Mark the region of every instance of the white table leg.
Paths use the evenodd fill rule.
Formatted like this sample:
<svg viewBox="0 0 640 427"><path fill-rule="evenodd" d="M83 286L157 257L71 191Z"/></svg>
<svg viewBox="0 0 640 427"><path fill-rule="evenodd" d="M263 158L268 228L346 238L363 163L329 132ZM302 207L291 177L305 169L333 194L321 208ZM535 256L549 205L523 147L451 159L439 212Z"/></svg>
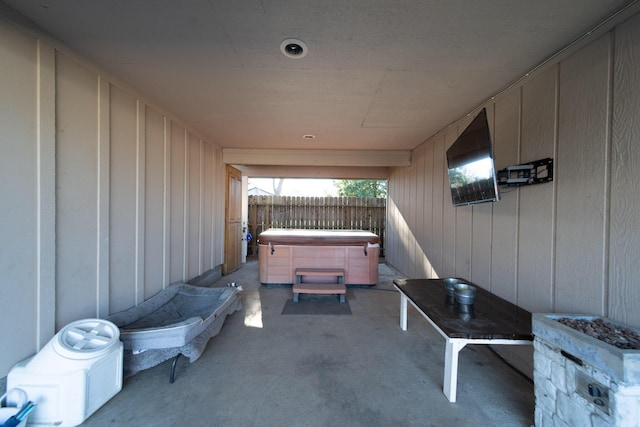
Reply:
<svg viewBox="0 0 640 427"><path fill-rule="evenodd" d="M407 296L402 293L400 293L400 324L401 330L406 331L407 329Z"/></svg>
<svg viewBox="0 0 640 427"><path fill-rule="evenodd" d="M467 341L458 339L454 340L446 338L446 342L444 376L443 392L450 402L456 402L457 383L458 363L458 353L467 343Z"/></svg>

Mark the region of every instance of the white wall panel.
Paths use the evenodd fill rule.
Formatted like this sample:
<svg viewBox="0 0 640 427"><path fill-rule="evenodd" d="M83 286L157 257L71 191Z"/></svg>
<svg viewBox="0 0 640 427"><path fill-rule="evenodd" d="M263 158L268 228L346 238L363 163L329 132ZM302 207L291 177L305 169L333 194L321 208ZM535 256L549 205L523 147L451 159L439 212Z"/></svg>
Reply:
<svg viewBox="0 0 640 427"><path fill-rule="evenodd" d="M524 285L518 287L518 303L530 311L548 312L553 310L553 249L554 226L550 226L554 219L554 184L526 186L520 190L518 261L517 259L518 283ZM522 93L522 103L523 107L522 120L521 162L525 162L554 157L556 133L557 75L557 67L552 67L525 86Z"/></svg>
<svg viewBox="0 0 640 427"><path fill-rule="evenodd" d="M173 122L171 124L171 144L170 173L171 177L170 188L171 194L170 217L170 283L179 282L186 280L186 209L187 205L186 194L186 132L184 128Z"/></svg>
<svg viewBox="0 0 640 427"><path fill-rule="evenodd" d="M38 220L37 200L35 196L37 189L37 103L37 45L35 39L17 32L2 20L0 21L0 44L0 68L2 72L0 84L0 139L2 146L0 157L0 234L2 241L0 245L0 287L2 294L0 301L0 339L4 348L0 353L0 375L18 361L16 354L29 354L36 351L38 344L38 318L34 316L38 294L37 259L38 246L35 226ZM9 352L7 343L14 343L16 335L28 338L15 343L16 348Z"/></svg>
<svg viewBox="0 0 640 427"><path fill-rule="evenodd" d="M517 248L518 190L513 191L501 192L501 200L493 206L492 238L490 244L492 250L491 291L510 302L516 302L516 262ZM510 165L518 164L520 108L520 91L515 91L495 102L493 134L496 170L500 170Z"/></svg>
<svg viewBox="0 0 640 427"><path fill-rule="evenodd" d="M434 181L433 177L434 171L433 162L433 145L430 144L425 146L424 155L424 166L425 168L423 189L422 194L417 195L422 198L423 220L423 228L424 232L423 243L423 250L425 258L423 264L424 277L434 278L433 263L433 254L437 252L434 247L433 212L433 191Z"/></svg>
<svg viewBox="0 0 640 427"><path fill-rule="evenodd" d="M110 93L110 177L110 309L112 313L120 311L141 302L138 297L137 262L138 253L137 248L137 208L138 168L137 99L112 85Z"/></svg>
<svg viewBox="0 0 640 427"><path fill-rule="evenodd" d="M37 323L36 340L38 344L38 350L44 346L55 333L55 286L56 242L55 232L56 228L55 203L56 179L55 104L55 49L38 39L38 74L37 93L38 105L37 124L38 166L36 174L38 181L38 187L35 196L37 200L38 218L36 224L38 236L38 254L36 263L38 294L37 301L30 300L31 304L37 304ZM28 291L28 285L22 288ZM0 310L4 314L8 310ZM102 299L107 302L107 297Z"/></svg>
<svg viewBox="0 0 640 427"><path fill-rule="evenodd" d="M96 279L97 297L96 305L97 309L96 317L101 318L110 315L110 293L110 171L111 167L110 154L110 83L105 79L98 76L98 115L97 150L98 154L97 163L97 219L97 246L95 256L97 260L97 275Z"/></svg>
<svg viewBox="0 0 640 427"><path fill-rule="evenodd" d="M415 237L418 226L418 216L416 195L417 179L417 170L415 158L411 165L408 169L408 173L406 179L406 195L408 211L408 231L411 235L408 240L409 245L408 252L410 271L410 276L414 277L418 277L418 243Z"/></svg>
<svg viewBox="0 0 640 427"><path fill-rule="evenodd" d="M56 330L77 319L96 316L97 286L97 259L96 252L98 245L98 161L98 76L59 52L56 57L56 278ZM90 303L78 303L83 300Z"/></svg>
<svg viewBox="0 0 640 427"><path fill-rule="evenodd" d="M402 214L402 231L400 237L400 243L403 248L404 255L403 264L404 271L408 271L411 276L413 273L413 267L412 263L413 259L413 247L415 243L415 240L411 238L411 230L410 223L412 215L410 202L411 192L410 194L411 187L410 182L411 170L406 168L403 172L403 183L401 192L402 196L401 199L403 216Z"/></svg>
<svg viewBox="0 0 640 427"><path fill-rule="evenodd" d="M432 180L433 184L432 217L432 229L433 241L432 239L430 258L432 262L435 277L444 277L443 243L445 234L444 227L444 204L450 203L450 193L447 194L448 190L448 179L446 175L445 161L444 137L439 137L433 143L433 171Z"/></svg>
<svg viewBox="0 0 640 427"><path fill-rule="evenodd" d="M456 259L456 208L453 207L448 178L446 158L446 151L453 143L457 137L457 129L454 127L446 131L444 135L442 158L438 161L442 162L438 166L440 169L439 174L441 174L441 181L443 196L443 201L440 206L442 211L442 227L443 231L442 240L442 270L438 277L455 277Z"/></svg>
<svg viewBox="0 0 640 427"><path fill-rule="evenodd" d="M473 206L472 232L471 241L471 270L470 274L466 276L474 283L489 290L491 282L492 250L491 252L492 232L492 221L493 203L484 203Z"/></svg>
<svg viewBox="0 0 640 427"><path fill-rule="evenodd" d="M226 191L226 168L222 160L222 150L219 148L215 148L215 154L214 163L216 166L214 175L215 185L217 189L215 198L216 202L214 205L215 209L215 224L217 224L215 228L217 246L215 253L216 265L221 265L224 260L224 250L225 208L224 204L222 201Z"/></svg>
<svg viewBox="0 0 640 427"><path fill-rule="evenodd" d="M469 206L455 208L456 233L455 234L455 272L452 276L461 277L469 279L471 276L471 256L473 207Z"/></svg>
<svg viewBox="0 0 640 427"><path fill-rule="evenodd" d="M425 169L425 147L421 145L412 155L412 162L414 162L416 171L416 232L416 261L414 277L428 277L425 249L426 245L425 216L426 213L423 206L424 198L424 191L427 172Z"/></svg>
<svg viewBox="0 0 640 427"><path fill-rule="evenodd" d="M605 176L609 138L608 131L610 72L610 35L601 38L560 64L559 109L559 135L556 164L557 178L557 200L556 269L555 310L604 315L605 304L603 288L605 248L605 204L607 198Z"/></svg>
<svg viewBox="0 0 640 427"><path fill-rule="evenodd" d="M203 152L201 139L190 133L189 135L188 162L187 168L189 177L188 180L188 266L187 277L195 277L203 273L202 267L203 263L202 256L203 252L202 247L203 243L202 236L203 225L202 224L202 207Z"/></svg>
<svg viewBox="0 0 640 427"><path fill-rule="evenodd" d="M406 219L408 212L406 204L406 180L407 172L405 168L398 172L398 179L396 183L396 187L394 200L397 208L397 217L396 221L397 231L397 237L395 244L396 250L400 257L396 259L397 267L408 274L410 274L409 267L409 263L407 253L407 246L409 243L407 240L407 228Z"/></svg>
<svg viewBox="0 0 640 427"><path fill-rule="evenodd" d="M640 325L640 294L639 290L640 266L638 255L640 251L640 89L640 16L636 16L616 29L615 36L616 41L613 83L614 87L613 94L614 103L612 121L611 194L610 216L611 220L609 290L609 316L620 321L635 325Z"/></svg>
<svg viewBox="0 0 640 427"><path fill-rule="evenodd" d="M215 236L215 229L216 225L215 221L214 202L214 175L214 148L209 144L204 144L203 149L203 187L202 191L203 197L203 230L202 234L203 240L203 267L204 271L214 268L217 264L214 260Z"/></svg>
<svg viewBox="0 0 640 427"><path fill-rule="evenodd" d="M385 253L385 256L388 262L396 267L399 261L400 253L397 242L399 233L397 224L399 214L396 199L397 190L399 183L398 175L400 174L400 170L394 170L394 171L389 178L388 189L386 220Z"/></svg>
<svg viewBox="0 0 640 427"><path fill-rule="evenodd" d="M166 162L168 158L166 147L165 120L164 116L150 107L146 107L145 120L146 141L145 146L145 186L144 257L144 298L147 299L163 289L168 283L168 278L165 274L165 265L168 261L166 244L168 236L165 231L166 213L166 193L165 182Z"/></svg>

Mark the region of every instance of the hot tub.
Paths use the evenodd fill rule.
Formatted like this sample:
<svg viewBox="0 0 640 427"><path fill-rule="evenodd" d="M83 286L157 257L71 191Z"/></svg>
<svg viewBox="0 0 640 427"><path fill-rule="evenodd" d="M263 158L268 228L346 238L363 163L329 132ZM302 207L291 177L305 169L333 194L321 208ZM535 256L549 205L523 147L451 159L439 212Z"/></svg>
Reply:
<svg viewBox="0 0 640 427"><path fill-rule="evenodd" d="M262 284L293 284L296 280L295 269L344 269L343 281L344 285L375 285L378 280L378 267L380 238L375 234L367 231L355 230L311 230L289 229L270 229L258 235L259 273L259 279Z"/></svg>

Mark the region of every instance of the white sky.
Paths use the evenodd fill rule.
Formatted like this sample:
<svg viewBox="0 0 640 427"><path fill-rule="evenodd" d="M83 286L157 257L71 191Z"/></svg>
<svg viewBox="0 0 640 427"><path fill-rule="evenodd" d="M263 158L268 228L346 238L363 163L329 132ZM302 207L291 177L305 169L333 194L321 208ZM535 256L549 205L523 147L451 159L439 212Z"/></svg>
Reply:
<svg viewBox="0 0 640 427"><path fill-rule="evenodd" d="M337 196L337 190L332 179L303 179L285 178L283 183L281 195L286 196L301 196L314 197ZM256 187L274 194L274 180L271 178L248 178L248 188Z"/></svg>

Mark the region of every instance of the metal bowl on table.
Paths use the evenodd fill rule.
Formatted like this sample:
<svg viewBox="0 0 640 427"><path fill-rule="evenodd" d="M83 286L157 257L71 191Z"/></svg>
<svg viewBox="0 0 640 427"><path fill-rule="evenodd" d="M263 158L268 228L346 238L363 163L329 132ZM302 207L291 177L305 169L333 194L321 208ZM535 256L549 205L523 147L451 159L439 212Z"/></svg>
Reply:
<svg viewBox="0 0 640 427"><path fill-rule="evenodd" d="M444 282L448 297L449 296L454 296L455 290L457 285L466 284L468 283L462 279L456 278L445 278L441 280Z"/></svg>
<svg viewBox="0 0 640 427"><path fill-rule="evenodd" d="M464 283L460 283L455 285L455 289L454 293L455 299L458 304L469 305L473 304L475 298L476 290L475 286Z"/></svg>

